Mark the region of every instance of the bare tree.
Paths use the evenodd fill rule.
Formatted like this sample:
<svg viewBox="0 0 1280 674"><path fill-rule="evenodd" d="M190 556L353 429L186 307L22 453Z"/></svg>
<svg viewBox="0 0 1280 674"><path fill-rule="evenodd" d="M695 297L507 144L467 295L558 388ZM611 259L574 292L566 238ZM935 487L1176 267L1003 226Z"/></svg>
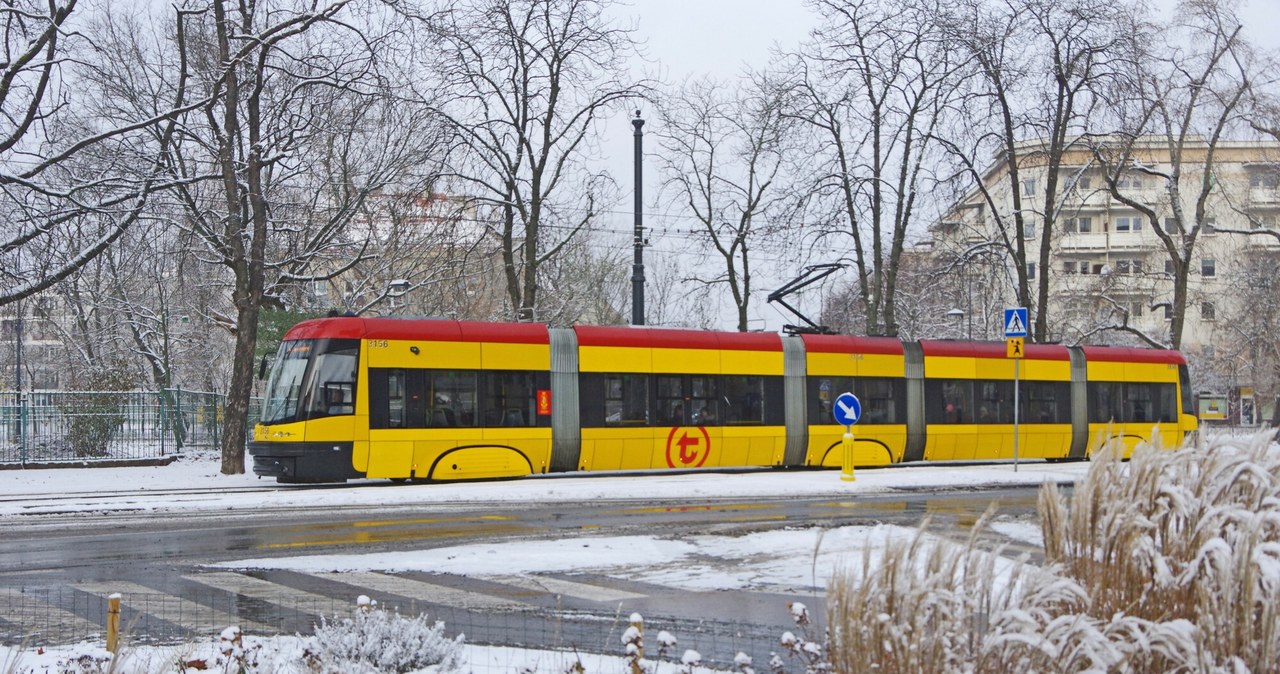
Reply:
<svg viewBox="0 0 1280 674"><path fill-rule="evenodd" d="M929 177L936 128L943 119L957 83L957 64L943 42L936 22L941 3L930 0L814 0L823 20L811 43L792 59L795 76L791 115L811 126L814 147L807 162L816 166L810 217L828 225L824 233L850 237L867 335L898 335L895 296L898 270L910 225L918 219L919 195Z"/></svg>
<svg viewBox="0 0 1280 674"><path fill-rule="evenodd" d="M1038 342L1049 338L1049 299L1053 278L1048 272L1057 221L1063 209L1063 200L1076 176L1062 171L1064 159L1083 134L1100 99L1097 93L1119 67L1125 14L1122 6L1109 0L961 0L946 14L945 29L951 42L969 61L977 75L965 101L965 124L944 142L961 166L967 183L980 193L996 225L999 238L1015 268L1014 290L1019 305L1031 308L1034 318L1031 335ZM1026 241L1037 235L1040 243L1036 262L1042 273L1033 299ZM993 155L1008 167L1003 186L986 179L986 164ZM1022 172L1028 166L1044 178L1042 186ZM1000 187L1009 194L1011 207L1006 209L996 192Z"/></svg>
<svg viewBox="0 0 1280 674"><path fill-rule="evenodd" d="M1215 193L1217 152L1231 130L1239 127L1253 85L1254 75L1250 51L1240 36L1241 24L1228 5L1215 0L1190 0L1180 5L1184 13L1172 29L1137 26L1132 30L1132 56L1127 74L1115 92L1121 122L1119 132L1092 138L1095 157L1105 169L1104 181L1113 198L1140 214L1160 240L1167 257L1173 284L1168 346L1180 348L1190 298L1188 283L1199 239L1206 226L1210 204ZM1141 190L1154 180L1162 197L1154 204ZM1124 326L1153 345L1161 342Z"/></svg>
<svg viewBox="0 0 1280 674"><path fill-rule="evenodd" d="M1225 310L1217 330L1213 357L1217 362L1209 370L1227 374L1229 378L1219 390L1234 390L1242 382L1250 383L1255 389L1255 397L1263 405L1280 397L1280 254L1273 250L1258 249L1246 254L1234 261L1233 292L1238 295L1235 302L1222 302Z"/></svg>
<svg viewBox="0 0 1280 674"><path fill-rule="evenodd" d="M164 213L179 213L174 222L202 247L199 258L226 270L229 311L215 317L235 338L222 447L222 472L243 473L246 428L259 314L263 306L282 306L278 296L285 286L334 278L372 253L367 241L353 248L343 234L368 197L393 184L406 191L421 189L416 171L429 173L437 138L428 111L393 99L391 94L402 65L395 60L409 50L385 37L394 33L365 14L353 0L277 0L244 4L218 0L194 0L178 12L181 22L173 46L190 64L193 88L206 104L183 117L167 166L174 187L167 194ZM121 103L142 107L150 101L127 95Z"/></svg>
<svg viewBox="0 0 1280 674"><path fill-rule="evenodd" d="M500 241L511 315L524 321L541 317L539 294L542 266L564 250L571 240L594 220L611 199L612 183L605 174L588 170L597 123L620 104L645 92L644 84L631 81L627 74L628 62L636 53L631 31L610 25L608 0L488 0L484 2L455 2L440 14L422 19L438 40L423 55L427 73L444 81L439 89L423 84L423 100L445 117L461 139L452 157L451 172L498 212L493 232Z"/></svg>
<svg viewBox="0 0 1280 674"><path fill-rule="evenodd" d="M660 161L664 190L680 203L679 212L695 220L700 238L709 243L717 260L707 275L696 269L688 279L704 286L726 286L731 296L739 331L747 331L755 247L769 240L777 232L789 195L778 180L784 159L785 118L782 93L763 79L735 87L708 78L686 82L681 89L664 97L658 134L661 150Z"/></svg>
<svg viewBox="0 0 1280 674"><path fill-rule="evenodd" d="M179 61L168 63L174 85L146 111L122 111L98 104L101 98L133 84L128 79L109 83L100 75L118 56L110 48L89 37L88 24L94 13L76 0L11 0L0 5L0 29L3 33L4 55L0 62L0 190L0 306L29 297L66 278L117 240L140 217L150 195L165 185L159 177L174 130L175 114L186 104L185 65ZM149 59L153 52L143 49L138 56Z"/></svg>

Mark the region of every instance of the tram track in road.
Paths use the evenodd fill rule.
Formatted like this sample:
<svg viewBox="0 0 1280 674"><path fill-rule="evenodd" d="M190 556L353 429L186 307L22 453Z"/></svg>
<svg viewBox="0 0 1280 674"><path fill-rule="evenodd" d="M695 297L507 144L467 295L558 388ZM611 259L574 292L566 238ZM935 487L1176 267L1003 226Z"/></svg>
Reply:
<svg viewBox="0 0 1280 674"><path fill-rule="evenodd" d="M48 501L53 502L77 500L96 497L105 498L118 498L148 496L176 496L187 495L255 493L279 491L329 490L368 486L382 486L378 483L354 485L340 483L309 485L291 485L283 486L273 482L265 486L223 488L219 487L205 487L117 490L101 490L74 492L66 492L58 494L43 493L13 493L0 496L0 504L17 502L38 501Z"/></svg>

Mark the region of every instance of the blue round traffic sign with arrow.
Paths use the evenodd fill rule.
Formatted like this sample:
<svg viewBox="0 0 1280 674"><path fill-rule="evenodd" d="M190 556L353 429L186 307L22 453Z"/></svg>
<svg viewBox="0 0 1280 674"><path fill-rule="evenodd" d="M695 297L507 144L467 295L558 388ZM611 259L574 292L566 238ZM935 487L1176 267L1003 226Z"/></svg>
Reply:
<svg viewBox="0 0 1280 674"><path fill-rule="evenodd" d="M835 421L842 425L849 426L857 423L861 415L861 405L859 399L852 393L845 392L841 394L836 398L832 407L832 411Z"/></svg>

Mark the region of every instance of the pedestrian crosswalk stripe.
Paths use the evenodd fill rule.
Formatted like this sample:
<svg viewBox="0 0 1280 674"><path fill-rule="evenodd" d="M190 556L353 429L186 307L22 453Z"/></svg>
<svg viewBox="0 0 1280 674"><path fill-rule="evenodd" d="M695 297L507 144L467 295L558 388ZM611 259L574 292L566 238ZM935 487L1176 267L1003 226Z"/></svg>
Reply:
<svg viewBox="0 0 1280 674"><path fill-rule="evenodd" d="M120 593L122 605L156 618L195 632L206 631L215 626L227 626L236 625L247 631L262 633L271 633L277 630L273 627L241 618L226 611L197 604L174 595L162 593L152 588L129 582L101 582L97 583L80 583L72 586L76 589L105 598L114 593Z"/></svg>
<svg viewBox="0 0 1280 674"><path fill-rule="evenodd" d="M357 594L369 594L384 604L394 603L386 596L402 597L435 605L479 611L522 611L538 606L538 602L512 599L487 593L378 572L311 572L310 577L351 586L354 591L348 596L336 598L231 571L185 574L182 579L194 584L296 610L309 603L307 614L341 614L354 607ZM122 604L133 611L196 633L213 632L234 624L251 633L270 634L280 632L280 627L249 619L236 613L235 603L219 609L217 602L195 602L188 593L168 593L130 581L97 581L72 584L73 589L104 599L115 592L122 595ZM0 620L0 637L44 645L73 643L91 635L104 633L104 626L59 607L59 600L39 589L27 592L0 587L0 607L5 608ZM595 602L609 603L643 598L645 595L598 585L539 575L496 575L473 577L478 580L519 590L560 595Z"/></svg>
<svg viewBox="0 0 1280 674"><path fill-rule="evenodd" d="M228 592L285 606L295 606L304 601L314 603L313 610L317 613L327 614L339 610L345 611L346 607L355 608L355 597L338 599L297 589L287 586L234 572L211 572L184 576L185 580Z"/></svg>
<svg viewBox="0 0 1280 674"><path fill-rule="evenodd" d="M517 576L483 576L482 579L494 582L528 588L576 598L599 602L612 602L642 598L646 595L629 592L601 586L570 581L552 577L537 575L519 575Z"/></svg>
<svg viewBox="0 0 1280 674"><path fill-rule="evenodd" d="M12 638L14 643L36 647L72 643L83 639L88 635L103 633L102 627L81 617L75 613L50 605L50 599L37 591L26 592L12 588L0 588L0 604L5 610L0 620L21 630L20 634L11 636L5 633L6 641Z"/></svg>
<svg viewBox="0 0 1280 674"><path fill-rule="evenodd" d="M406 597L420 601L457 608L489 610L515 610L529 608L529 604L413 579L374 572L321 572L310 574L317 577L339 582L382 593Z"/></svg>

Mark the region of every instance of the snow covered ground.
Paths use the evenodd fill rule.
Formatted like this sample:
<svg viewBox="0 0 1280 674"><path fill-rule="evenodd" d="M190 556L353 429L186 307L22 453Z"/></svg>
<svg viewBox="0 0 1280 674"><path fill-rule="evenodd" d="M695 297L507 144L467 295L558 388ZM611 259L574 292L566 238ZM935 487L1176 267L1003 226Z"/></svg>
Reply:
<svg viewBox="0 0 1280 674"><path fill-rule="evenodd" d="M844 497L907 490L974 489L1073 481L1085 473L1088 463L1049 464L1041 461L960 466L918 465L856 470L854 482L843 481L839 470L804 471L668 472L546 475L496 482L389 485L386 480L354 481L340 489L320 489L278 484L272 479L246 475L221 475L215 458L183 459L167 466L122 468L71 468L28 470L0 470L0 517L25 514L120 511L151 512L248 511L274 507L329 507L448 506L473 503L576 502L587 500L640 500L662 502L759 497Z"/></svg>

